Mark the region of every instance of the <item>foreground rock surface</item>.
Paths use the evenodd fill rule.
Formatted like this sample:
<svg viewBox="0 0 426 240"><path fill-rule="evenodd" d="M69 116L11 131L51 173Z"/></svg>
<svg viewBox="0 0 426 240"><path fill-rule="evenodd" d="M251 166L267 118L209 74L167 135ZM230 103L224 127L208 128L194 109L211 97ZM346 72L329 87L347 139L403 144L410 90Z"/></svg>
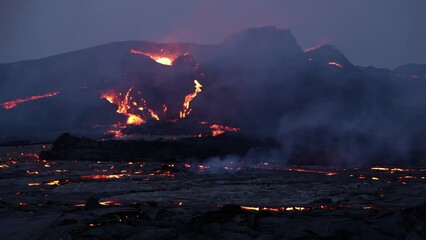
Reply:
<svg viewBox="0 0 426 240"><path fill-rule="evenodd" d="M134 161L43 161L35 154L44 146L33 146L21 148L0 148L0 215L0 239L425 239L426 194L425 169L388 167L361 169L333 169L280 166L269 163L260 163L255 166L217 166L191 162L171 163L146 160Z"/></svg>

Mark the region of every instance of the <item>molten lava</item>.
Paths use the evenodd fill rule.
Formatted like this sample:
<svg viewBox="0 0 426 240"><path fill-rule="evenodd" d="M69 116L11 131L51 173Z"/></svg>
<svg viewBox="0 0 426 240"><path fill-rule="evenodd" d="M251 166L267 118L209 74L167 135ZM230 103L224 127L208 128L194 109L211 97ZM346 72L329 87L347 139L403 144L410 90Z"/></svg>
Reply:
<svg viewBox="0 0 426 240"><path fill-rule="evenodd" d="M198 80L194 80L194 91L186 95L185 95L181 109L178 109L179 116L174 115L174 108L169 109L168 107L170 103L163 103L160 108L157 102L157 108L150 108L147 103L137 85L133 84L125 88L104 90L101 94L100 98L105 99L112 104L117 106L116 112L126 116L126 122L120 122L111 126L106 133L113 134L117 138L122 138L126 136L121 131L129 125L140 125L152 119L157 121L164 120L171 122L175 122L188 117L192 111L191 104L192 102L202 90L202 85ZM134 49L130 49L130 53L135 54L144 55L149 57L162 64L168 65L172 65L174 60L177 58L177 55L169 54L162 50L158 53L144 52ZM232 127L214 124L210 126L213 136L217 136L226 132L236 132L241 129ZM196 63L196 70L202 72L200 66ZM195 136L202 137L211 134L201 134L201 133ZM201 122L202 126L208 122ZM190 55L187 52L184 56ZM188 60L192 61L192 57Z"/></svg>
<svg viewBox="0 0 426 240"><path fill-rule="evenodd" d="M311 209L304 207L295 206L293 207L263 207L245 206L241 206L239 207L243 210L252 211L270 211L275 212L294 211L304 211L311 210Z"/></svg>
<svg viewBox="0 0 426 240"><path fill-rule="evenodd" d="M147 103L146 100L138 96L132 95L133 87L130 87L125 94L119 92L114 90L110 90L106 91L101 94L101 98L105 99L109 102L116 105L118 107L116 112L127 116L127 121L125 122L129 125L140 125L146 122L146 119L151 118L156 120L160 120L159 116L151 109L147 107ZM140 91L135 94L140 95Z"/></svg>
<svg viewBox="0 0 426 240"><path fill-rule="evenodd" d="M186 95L183 105L183 108L181 112L180 110L180 118L184 118L188 115L189 115L192 109L190 109L190 102L194 100L198 94L198 93L202 91L201 89L202 85L196 80L194 80L195 88L194 92L190 94Z"/></svg>
<svg viewBox="0 0 426 240"><path fill-rule="evenodd" d="M129 176L129 174L103 174L97 175L98 174L94 175L81 175L80 178L83 179L101 180L102 179L118 179L125 176Z"/></svg>
<svg viewBox="0 0 426 240"><path fill-rule="evenodd" d="M320 171L307 169L295 168L289 168L286 170L291 171L295 171L299 172L312 173L323 174L329 176L334 176L338 174L339 173L334 172Z"/></svg>
<svg viewBox="0 0 426 240"><path fill-rule="evenodd" d="M342 68L344 67L340 64L336 62L330 62L327 64L331 65L341 68Z"/></svg>
<svg viewBox="0 0 426 240"><path fill-rule="evenodd" d="M143 119L136 115L129 115L129 116L126 123L130 125L140 125L145 122Z"/></svg>
<svg viewBox="0 0 426 240"><path fill-rule="evenodd" d="M315 50L323 46L325 44L322 43L320 44L319 44L313 47L308 48L304 50L305 53L311 51Z"/></svg>
<svg viewBox="0 0 426 240"><path fill-rule="evenodd" d="M149 57L158 63L169 66L173 65L173 61L177 58L176 57L175 55L165 54L163 50L164 49L162 49L160 54L143 52L135 49L131 49L130 52L133 54L137 54L144 55Z"/></svg>
<svg viewBox="0 0 426 240"><path fill-rule="evenodd" d="M53 92L40 95L33 96L22 99L17 99L9 101L2 103L0 103L0 106L7 110L11 109L17 106L18 104L26 102L40 99L54 96L60 93L59 91L55 91L57 92Z"/></svg>
<svg viewBox="0 0 426 240"><path fill-rule="evenodd" d="M210 126L210 128L212 131L212 136L215 137L222 134L226 132L236 132L240 130L240 128L231 127L222 125L214 124Z"/></svg>

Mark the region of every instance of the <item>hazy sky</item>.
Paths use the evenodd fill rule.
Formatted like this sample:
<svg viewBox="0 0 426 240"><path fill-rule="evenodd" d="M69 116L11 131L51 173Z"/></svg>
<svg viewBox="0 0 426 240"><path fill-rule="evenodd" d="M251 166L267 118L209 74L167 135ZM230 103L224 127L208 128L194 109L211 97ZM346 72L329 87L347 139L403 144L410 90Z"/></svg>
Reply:
<svg viewBox="0 0 426 240"><path fill-rule="evenodd" d="M27 59L34 59L106 43L127 40L142 40L214 43L220 43L226 36L243 28L274 25L280 28L290 28L301 46L305 48L324 43L330 43L342 50L349 60L358 65L372 65L382 67L392 67L410 62L426 63L426 0L206 0L51 0L0 0L0 62L9 62Z"/></svg>

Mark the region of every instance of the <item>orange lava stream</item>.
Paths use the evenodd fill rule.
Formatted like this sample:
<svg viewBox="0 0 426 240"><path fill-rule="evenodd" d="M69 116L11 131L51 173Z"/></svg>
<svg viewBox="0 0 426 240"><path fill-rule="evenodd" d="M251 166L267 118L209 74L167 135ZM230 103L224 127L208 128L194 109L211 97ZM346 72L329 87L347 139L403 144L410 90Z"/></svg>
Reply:
<svg viewBox="0 0 426 240"><path fill-rule="evenodd" d="M309 208L301 207L263 207L245 206L240 206L242 210L255 211L271 211L276 212L293 211L307 211L308 209Z"/></svg>
<svg viewBox="0 0 426 240"><path fill-rule="evenodd" d="M336 62L330 62L327 64L332 65L333 65L340 68L342 68L344 67L340 64Z"/></svg>
<svg viewBox="0 0 426 240"><path fill-rule="evenodd" d="M312 173L323 174L329 176L334 176L338 174L336 172L332 172L320 171L305 169L293 168L289 168L286 170L291 171L304 172L308 173Z"/></svg>
<svg viewBox="0 0 426 240"><path fill-rule="evenodd" d="M163 53L159 54L143 52L135 49L130 49L130 52L133 54L137 54L144 55L149 57L158 63L169 66L173 65L173 61L177 58L175 56L171 55L167 55ZM161 50L162 52L164 51L162 50Z"/></svg>
<svg viewBox="0 0 426 240"><path fill-rule="evenodd" d="M315 50L323 46L325 44L319 44L313 47L308 48L304 50L305 53L311 51Z"/></svg>
<svg viewBox="0 0 426 240"><path fill-rule="evenodd" d="M236 132L240 130L240 128L231 127L222 125L214 124L210 126L210 128L212 131L212 136L215 137L222 134L226 132Z"/></svg>
<svg viewBox="0 0 426 240"><path fill-rule="evenodd" d="M55 91L57 92L53 92L40 95L33 96L22 99L16 99L11 101L3 102L5 103L0 103L0 106L7 110L11 109L17 106L18 104L26 102L40 99L54 96L60 93L59 91Z"/></svg>
<svg viewBox="0 0 426 240"><path fill-rule="evenodd" d="M186 95L183 105L183 108L181 112L180 110L180 118L184 118L189 115L192 109L190 109L190 102L194 100L198 94L199 93L203 90L201 90L202 85L196 80L194 80L195 88L194 92L190 94Z"/></svg>
<svg viewBox="0 0 426 240"><path fill-rule="evenodd" d="M106 179L116 179L120 178L124 176L129 176L129 174L111 174L109 175L105 174L101 174L99 175L81 175L80 178L85 179L91 179L95 180Z"/></svg>
<svg viewBox="0 0 426 240"><path fill-rule="evenodd" d="M277 207L269 207L249 206L241 206L239 207L243 210L250 211L264 211L279 212L298 211L302 211L323 210L330 210L345 209L350 207L346 205L331 206L327 205L319 205L321 206L309 207L297 206ZM363 209L374 209L378 207L373 206L365 206L367 207L363 207Z"/></svg>
<svg viewBox="0 0 426 240"><path fill-rule="evenodd" d="M126 124L131 125L140 125L146 122L147 115L156 120L160 120L159 116L151 109L147 107L146 100L142 98L138 101L131 95L133 88L134 87L130 87L124 95L114 90L110 90L106 91L101 94L101 98L105 99L109 102L118 106L117 111L115 112L128 116Z"/></svg>

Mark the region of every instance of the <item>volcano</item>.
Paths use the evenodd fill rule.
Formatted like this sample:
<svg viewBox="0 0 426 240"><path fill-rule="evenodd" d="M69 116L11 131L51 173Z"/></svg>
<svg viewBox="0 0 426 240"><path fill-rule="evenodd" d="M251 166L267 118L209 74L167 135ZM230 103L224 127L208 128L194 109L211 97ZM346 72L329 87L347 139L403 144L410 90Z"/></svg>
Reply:
<svg viewBox="0 0 426 240"><path fill-rule="evenodd" d="M230 132L249 137L276 139L290 156L298 156L307 149L313 155L328 159L342 158L362 149L371 158L408 158L423 159L426 142L425 114L422 108L426 101L423 91L426 87L424 65L405 65L393 70L353 65L335 46L325 45L303 51L290 30L267 27L247 29L232 35L217 45L158 43L142 41L117 42L41 59L4 64L0 65L1 86L0 91L0 143L27 140L33 142L51 140L64 132L100 139L134 137L150 135L204 137Z"/></svg>
<svg viewBox="0 0 426 240"><path fill-rule="evenodd" d="M420 64L407 64L393 70L353 64L336 46L324 45L302 50L290 30L269 26L242 30L216 45L160 43L141 41L117 42L41 59L4 64L0 64L0 180L1 239L426 239L425 223L426 121L426 67Z"/></svg>

